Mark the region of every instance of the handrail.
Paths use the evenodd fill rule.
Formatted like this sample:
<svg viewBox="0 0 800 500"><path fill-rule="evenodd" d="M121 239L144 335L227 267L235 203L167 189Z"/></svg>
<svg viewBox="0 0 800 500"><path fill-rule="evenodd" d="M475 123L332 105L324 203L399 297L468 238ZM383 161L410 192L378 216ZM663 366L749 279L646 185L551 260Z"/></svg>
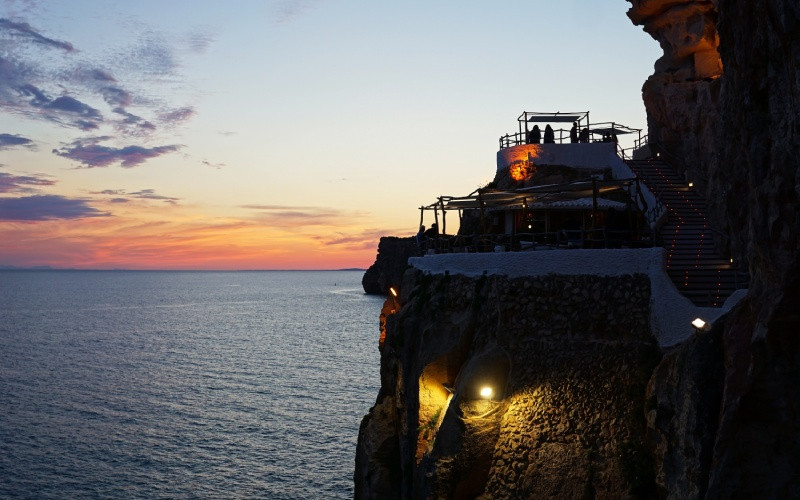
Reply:
<svg viewBox="0 0 800 500"><path fill-rule="evenodd" d="M518 132L508 133L499 138L499 149L504 149L515 146L527 144L527 132L517 131ZM640 138L642 129L633 128L614 122L598 122L593 124L588 124L581 130L589 130L590 135L592 129L609 128L620 131L620 135L627 133L638 132ZM571 129L566 129L560 128L558 129L553 129L555 137L554 136L555 143L560 143L571 142ZM589 142L604 142L601 140L592 140L590 136ZM642 139L635 140L635 144Z"/></svg>

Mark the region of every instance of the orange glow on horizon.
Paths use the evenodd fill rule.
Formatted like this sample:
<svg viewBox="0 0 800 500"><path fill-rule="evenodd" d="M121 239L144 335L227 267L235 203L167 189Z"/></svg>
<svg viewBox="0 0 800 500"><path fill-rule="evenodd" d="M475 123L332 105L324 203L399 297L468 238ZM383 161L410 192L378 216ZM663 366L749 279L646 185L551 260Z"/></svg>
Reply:
<svg viewBox="0 0 800 500"><path fill-rule="evenodd" d="M89 219L28 222L0 222L0 246L1 264L19 267L49 266L55 268L157 270L255 270L368 268L374 261L380 234L353 227L338 228L334 235L317 233L314 229L299 229L266 227L256 221L231 219L175 218L169 221L135 220L110 217ZM338 237L343 233L354 235L347 237Z"/></svg>

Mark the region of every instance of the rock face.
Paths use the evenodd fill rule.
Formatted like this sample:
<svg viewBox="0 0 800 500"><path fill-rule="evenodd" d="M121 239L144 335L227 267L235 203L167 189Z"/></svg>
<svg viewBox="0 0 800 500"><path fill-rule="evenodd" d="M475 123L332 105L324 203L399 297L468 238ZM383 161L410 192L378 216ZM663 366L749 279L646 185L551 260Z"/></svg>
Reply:
<svg viewBox="0 0 800 500"><path fill-rule="evenodd" d="M661 496L671 498L800 498L800 162L800 2L769 0L631 0L630 18L660 42L665 52L643 89L651 141L705 193L720 240L750 270L750 295L713 328L666 353L661 361L645 325L649 291L641 278L467 278L406 273L400 304L387 303L381 353L381 389L375 406L361 424L354 479L358 498L500 498ZM496 391L491 400L482 399L478 392L486 384Z"/></svg>
<svg viewBox="0 0 800 500"><path fill-rule="evenodd" d="M610 498L624 497L630 492L644 494L655 492L654 471L645 443L644 387L661 354L649 332L649 279L645 276L600 277L584 276L550 276L510 279L500 276L469 277L423 274L411 269L405 276L400 312L387 317L385 339L381 345L381 389L376 405L362 423L356 462L356 496L360 498L519 498L600 496ZM484 385L494 392L487 400L479 394Z"/></svg>
<svg viewBox="0 0 800 500"><path fill-rule="evenodd" d="M635 24L643 25L645 31L660 43L665 54L655 63L655 71L642 86L642 97L647 111L649 144L653 152L658 152L701 191L710 194L709 165L713 157L713 149L708 146L715 143L718 119L718 105L723 65L718 51L719 37L716 26L718 16L714 3L709 0L629 0L633 4L627 14ZM724 228L724 221L715 219L714 226ZM727 242L720 241L724 248Z"/></svg>
<svg viewBox="0 0 800 500"><path fill-rule="evenodd" d="M365 293L384 295L388 293L389 287L401 284L403 274L407 267L408 257L422 255L416 244L415 237L382 237L379 242L376 260L365 273L362 279L362 285Z"/></svg>
<svg viewBox="0 0 800 500"><path fill-rule="evenodd" d="M767 0L702 2L655 0L633 1L629 16L662 44L666 52L643 89L651 137L676 152L688 175L701 182L708 198L713 224L728 235L721 240L747 265L752 278L749 296L731 315L712 344L689 343L657 370L650 389L656 407L650 421L657 436L657 463L663 464L657 480L670 495L682 496L787 498L800 496L800 390L800 340L800 316L796 310L800 300L800 163L797 159L800 140L800 3ZM712 40L717 40L722 70L720 78L697 71L697 56L690 59L685 55L699 48L706 54ZM691 360L706 356L723 362L718 380L693 368ZM693 477L688 484L678 468L667 464L692 464ZM722 382L717 400L715 390L703 395L699 387ZM673 36L681 22L691 33L682 38ZM685 390L669 389L669 381L683 379ZM720 410L707 406L711 397ZM681 417L666 426L663 420Z"/></svg>

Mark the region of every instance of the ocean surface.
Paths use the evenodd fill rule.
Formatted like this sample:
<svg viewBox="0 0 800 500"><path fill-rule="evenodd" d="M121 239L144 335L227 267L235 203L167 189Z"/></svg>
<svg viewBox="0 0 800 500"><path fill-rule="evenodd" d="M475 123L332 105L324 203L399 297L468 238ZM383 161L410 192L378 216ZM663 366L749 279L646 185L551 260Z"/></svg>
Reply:
<svg viewBox="0 0 800 500"><path fill-rule="evenodd" d="M360 271L304 272L172 272L78 271L0 271L0 497L59 498L113 497L118 498L352 498L355 448L360 420L374 402L379 387L378 318L383 299L362 294Z"/></svg>

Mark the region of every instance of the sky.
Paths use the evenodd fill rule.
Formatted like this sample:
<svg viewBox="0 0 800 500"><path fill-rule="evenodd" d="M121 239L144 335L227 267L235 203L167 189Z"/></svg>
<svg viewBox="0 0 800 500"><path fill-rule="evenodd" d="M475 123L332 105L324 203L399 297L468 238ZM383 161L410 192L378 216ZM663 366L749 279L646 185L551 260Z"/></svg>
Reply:
<svg viewBox="0 0 800 500"><path fill-rule="evenodd" d="M497 2L414 0L404 2L323 0L151 1L48 1L0 0L0 266L93 269L171 269L204 270L367 268L374 260L380 236L412 236L419 225L419 208L442 195L464 195L493 179L499 136L515 131L521 111L589 111L592 123L611 121L646 130L641 88L662 53L657 42L628 20L625 0L537 0Z"/></svg>

